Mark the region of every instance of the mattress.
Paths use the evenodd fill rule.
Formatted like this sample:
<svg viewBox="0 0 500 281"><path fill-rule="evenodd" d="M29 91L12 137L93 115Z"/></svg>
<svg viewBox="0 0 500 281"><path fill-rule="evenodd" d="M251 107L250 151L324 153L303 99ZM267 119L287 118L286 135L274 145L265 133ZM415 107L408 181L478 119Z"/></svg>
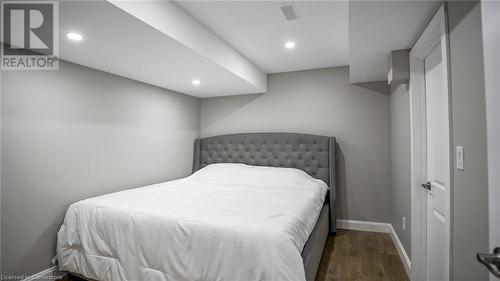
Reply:
<svg viewBox="0 0 500 281"><path fill-rule="evenodd" d="M242 164L212 164L186 178L110 194L77 202L69 207L58 235L57 254L60 270L76 273L91 279L106 281L141 281L146 280L173 281L236 281L241 280L284 281L305 281L305 274L301 253L322 208L328 187L323 181L312 178L304 172L296 169L249 166Z"/></svg>

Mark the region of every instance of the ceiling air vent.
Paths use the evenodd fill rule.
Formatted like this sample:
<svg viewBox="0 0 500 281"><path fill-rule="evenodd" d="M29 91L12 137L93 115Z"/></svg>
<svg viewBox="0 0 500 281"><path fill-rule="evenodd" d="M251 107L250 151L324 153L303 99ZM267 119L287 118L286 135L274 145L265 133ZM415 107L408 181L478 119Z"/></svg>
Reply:
<svg viewBox="0 0 500 281"><path fill-rule="evenodd" d="M290 3L286 3L279 6L279 7L282 14L287 21L290 21L295 20L299 18L298 14L294 6Z"/></svg>

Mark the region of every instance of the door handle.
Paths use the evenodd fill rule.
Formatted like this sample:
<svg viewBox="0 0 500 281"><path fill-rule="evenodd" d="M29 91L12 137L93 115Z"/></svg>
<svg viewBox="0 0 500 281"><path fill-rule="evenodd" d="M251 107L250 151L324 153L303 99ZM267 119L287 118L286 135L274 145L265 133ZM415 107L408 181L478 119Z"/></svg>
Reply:
<svg viewBox="0 0 500 281"><path fill-rule="evenodd" d="M500 247L496 247L493 252L492 254L481 253L477 253L476 257L479 262L485 265L488 269L495 277L500 278Z"/></svg>
<svg viewBox="0 0 500 281"><path fill-rule="evenodd" d="M424 189L431 190L432 184L431 186L431 182L427 182L421 185Z"/></svg>

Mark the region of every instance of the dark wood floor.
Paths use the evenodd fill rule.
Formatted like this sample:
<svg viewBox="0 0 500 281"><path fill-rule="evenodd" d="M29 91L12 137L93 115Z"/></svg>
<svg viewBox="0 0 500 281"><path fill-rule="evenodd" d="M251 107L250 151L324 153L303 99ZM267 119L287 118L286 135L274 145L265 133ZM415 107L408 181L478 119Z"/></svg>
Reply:
<svg viewBox="0 0 500 281"><path fill-rule="evenodd" d="M335 236L333 235L328 238L316 279L316 281L408 281L404 267L389 234L381 233L367 232L344 230L339 230ZM67 281L80 281L84 280L77 277L72 276L63 280Z"/></svg>
<svg viewBox="0 0 500 281"><path fill-rule="evenodd" d="M319 269L317 274L316 281L409 281L397 251L389 234L381 233L367 232L344 230L339 230L336 235L328 238Z"/></svg>

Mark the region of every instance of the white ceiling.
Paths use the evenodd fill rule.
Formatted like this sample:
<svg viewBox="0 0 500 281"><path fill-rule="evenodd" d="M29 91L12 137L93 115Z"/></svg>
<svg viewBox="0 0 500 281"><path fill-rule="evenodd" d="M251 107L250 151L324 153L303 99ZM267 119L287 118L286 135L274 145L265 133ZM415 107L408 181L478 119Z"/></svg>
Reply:
<svg viewBox="0 0 500 281"><path fill-rule="evenodd" d="M172 90L199 97L257 93L265 92L267 88L267 79L266 74L231 47L172 3L159 1L127 2L133 5L128 7L127 12L106 1L60 1L60 57L65 60ZM73 42L67 39L65 34L70 31L76 31L82 34L84 38L82 42ZM137 18L134 14L134 3L139 5L150 17ZM175 15L175 23L166 24L176 31L162 29L163 19L171 20L169 13ZM200 79L201 85L196 86L191 83L193 79ZM152 9L158 13L151 12Z"/></svg>
<svg viewBox="0 0 500 281"><path fill-rule="evenodd" d="M413 1L403 0L396 1L349 1L349 32L350 66L350 83L373 81L380 81L387 80L388 64L387 60L391 50L410 49L434 12L442 1L436 0Z"/></svg>
<svg viewBox="0 0 500 281"><path fill-rule="evenodd" d="M389 1L291 1L299 15L299 19L286 22L279 8L283 2L274 0L264 1L215 1L113 0L76 1L60 1L60 55L62 59L172 90L199 97L261 93L267 90L267 73L283 72L334 66L350 65L350 82L378 81L387 79L387 57L391 50L410 48L438 5L440 0L412 1L407 0ZM81 32L85 39L78 43L69 41L65 35L69 31ZM288 41L295 41L296 47L291 50L284 49L284 43ZM190 83L194 79L201 79L201 85L195 86Z"/></svg>
<svg viewBox="0 0 500 281"><path fill-rule="evenodd" d="M279 10L279 5L284 3L281 1L187 1L183 0L176 3L256 64L267 73L281 72L335 66L349 65L348 26L348 1L286 1L286 3L293 3L299 15L299 19L292 21L286 21ZM293 41L297 44L294 50L285 50L284 43L288 41Z"/></svg>

